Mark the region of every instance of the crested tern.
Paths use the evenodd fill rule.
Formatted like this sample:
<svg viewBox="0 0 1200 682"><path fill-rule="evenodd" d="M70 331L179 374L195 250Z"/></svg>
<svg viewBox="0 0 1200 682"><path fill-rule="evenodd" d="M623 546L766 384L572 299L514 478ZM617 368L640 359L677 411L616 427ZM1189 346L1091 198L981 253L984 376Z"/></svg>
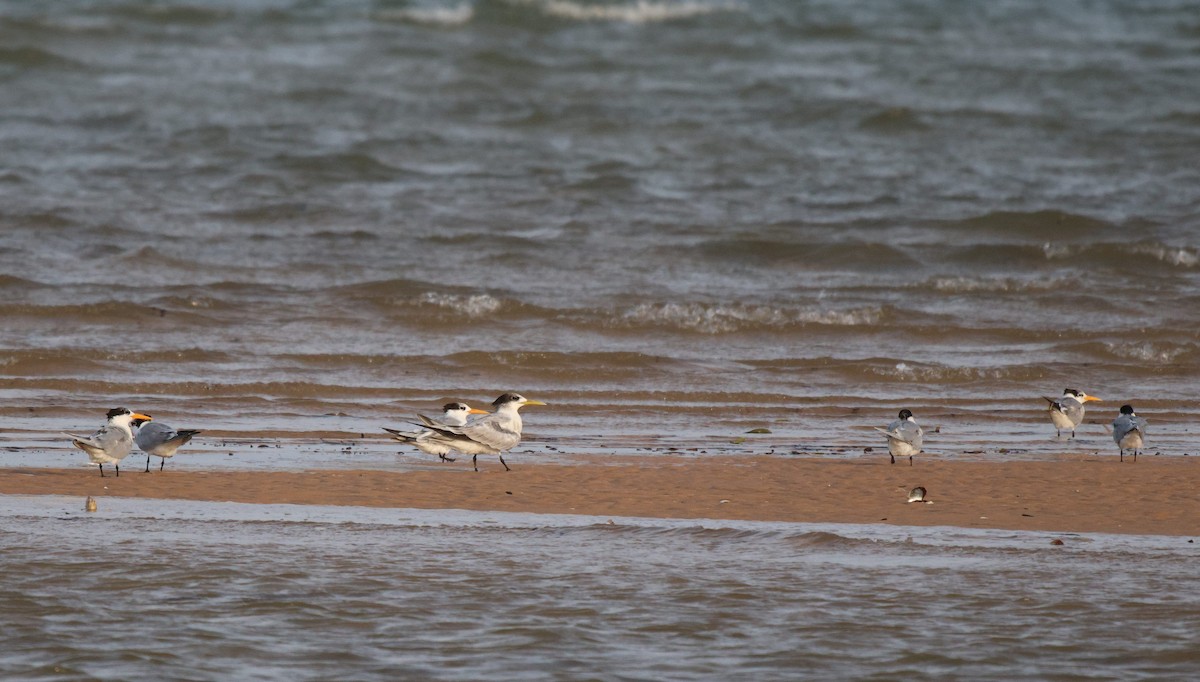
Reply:
<svg viewBox="0 0 1200 682"><path fill-rule="evenodd" d="M897 456L909 458L911 467L913 463L913 456L922 452L923 430L915 421L912 412L907 409L902 409L898 414L898 419L894 421L885 429L877 427L872 427L887 436L889 452L892 464L894 464Z"/></svg>
<svg viewBox="0 0 1200 682"><path fill-rule="evenodd" d="M104 477L103 464L112 464L119 478L119 463L130 453L134 440L130 425L135 419L147 422L152 420L151 416L133 412L126 408L120 407L108 411L106 423L90 436L84 436L67 433L63 434L72 439L72 444L87 453L91 462L99 465L100 475Z"/></svg>
<svg viewBox="0 0 1200 682"><path fill-rule="evenodd" d="M1125 449L1132 449L1135 463L1140 450L1144 447L1144 439L1148 421L1136 415L1132 406L1127 404L1120 407L1120 415L1112 422L1113 432L1113 438L1120 450L1120 461L1123 461L1123 454Z"/></svg>
<svg viewBox="0 0 1200 682"><path fill-rule="evenodd" d="M1075 389L1067 388L1058 400L1043 396L1049 404L1049 410L1052 423L1056 426L1057 436L1061 437L1063 430L1069 429L1071 433L1071 438L1075 438L1075 431L1077 427L1083 420L1085 413L1085 403L1093 401L1102 401L1097 397L1088 395Z"/></svg>
<svg viewBox="0 0 1200 682"><path fill-rule="evenodd" d="M161 457L160 472L164 469L166 459L173 456L178 448L188 443L193 437L202 432L197 430L177 430L161 422L152 422L142 425L140 419L134 419L134 425L140 425L135 436L135 441L139 448L147 454L147 462L145 472L149 472L150 455Z"/></svg>
<svg viewBox="0 0 1200 682"><path fill-rule="evenodd" d="M507 452L520 443L523 424L519 412L520 408L527 405L547 405L540 401L527 399L519 394L508 392L498 397L492 404L495 410L487 415L470 419L462 426L439 425L436 421L420 415L424 426L434 433L424 438L431 443L442 445L464 454L471 454L473 466L477 472L477 455L497 455L506 471L511 470L503 458L503 453Z"/></svg>
<svg viewBox="0 0 1200 682"><path fill-rule="evenodd" d="M413 445L425 453L436 455L443 461L456 461L447 455L454 449L443 443L432 441L428 438L435 433L427 428L419 431L405 432L385 427L381 427L386 431L393 434L393 439L400 442ZM473 414L490 414L484 410L475 409L462 402L452 402L444 405L442 414L440 418L429 418L418 415L421 419L430 421L440 426L456 427L465 425L469 416Z"/></svg>

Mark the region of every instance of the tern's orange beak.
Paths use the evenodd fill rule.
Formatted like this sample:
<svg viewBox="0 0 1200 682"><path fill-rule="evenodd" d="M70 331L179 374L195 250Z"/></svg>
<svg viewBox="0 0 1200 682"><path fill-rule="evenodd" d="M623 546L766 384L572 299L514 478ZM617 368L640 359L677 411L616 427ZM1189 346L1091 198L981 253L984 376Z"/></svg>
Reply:
<svg viewBox="0 0 1200 682"><path fill-rule="evenodd" d="M470 408L468 411L469 414L491 414L485 410L474 408Z"/></svg>
<svg viewBox="0 0 1200 682"><path fill-rule="evenodd" d="M531 405L539 405L544 406L548 404L542 401L534 400L528 400L522 404L526 406Z"/></svg>
<svg viewBox="0 0 1200 682"><path fill-rule="evenodd" d="M139 413L133 413L131 416L132 420L138 420L148 422L153 421L151 416Z"/></svg>
<svg viewBox="0 0 1200 682"><path fill-rule="evenodd" d="M1097 397L1088 395L1084 398L1084 402L1097 401L1101 401L1103 400Z"/></svg>

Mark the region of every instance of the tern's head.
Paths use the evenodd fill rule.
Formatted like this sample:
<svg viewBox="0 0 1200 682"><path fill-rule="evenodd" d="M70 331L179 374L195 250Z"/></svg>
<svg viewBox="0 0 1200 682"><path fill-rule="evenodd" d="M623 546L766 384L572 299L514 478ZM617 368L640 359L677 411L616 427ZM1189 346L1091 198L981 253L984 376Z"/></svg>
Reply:
<svg viewBox="0 0 1200 682"><path fill-rule="evenodd" d="M470 414L488 414L485 410L470 408L467 404L460 402L453 402L443 405L443 411L446 416L451 416L458 415L464 418Z"/></svg>
<svg viewBox="0 0 1200 682"><path fill-rule="evenodd" d="M913 414L910 410L906 409L901 409L898 415L900 420L913 420Z"/></svg>
<svg viewBox="0 0 1200 682"><path fill-rule="evenodd" d="M1066 388L1063 393L1063 397L1072 397L1081 403L1093 401L1101 401L1101 399L1097 397L1091 396L1082 391L1070 388Z"/></svg>
<svg viewBox="0 0 1200 682"><path fill-rule="evenodd" d="M1134 416L1134 410L1132 406L1127 404L1120 407L1120 414L1130 416Z"/></svg>
<svg viewBox="0 0 1200 682"><path fill-rule="evenodd" d="M109 410L107 414L107 419L109 423L120 424L128 426L132 424L137 424L152 421L152 417L145 414L135 413L124 407L120 407Z"/></svg>
<svg viewBox="0 0 1200 682"><path fill-rule="evenodd" d="M526 405L546 405L546 403L540 401L527 399L519 394L512 392L506 392L497 398L492 404L498 410L508 408L506 409L516 410Z"/></svg>

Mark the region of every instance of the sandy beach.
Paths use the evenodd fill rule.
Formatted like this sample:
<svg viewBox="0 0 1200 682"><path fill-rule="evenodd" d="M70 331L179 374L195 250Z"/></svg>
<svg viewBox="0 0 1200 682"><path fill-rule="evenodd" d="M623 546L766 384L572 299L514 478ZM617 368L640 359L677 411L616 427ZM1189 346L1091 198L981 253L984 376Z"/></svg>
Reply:
<svg viewBox="0 0 1200 682"><path fill-rule="evenodd" d="M1143 457L1137 462L1079 460L1044 462L925 461L913 467L868 461L751 457L698 459L672 458L601 460L570 465L526 464L506 473L489 461L478 474L461 467L405 472L359 470L282 472L127 471L123 476L102 478L90 469L13 469L0 479L0 493L30 495L78 495L96 497L102 506L104 496L143 498L378 507L485 510L621 516L949 526L1066 532L1095 532L1200 536L1200 501L1193 482L1200 473L1200 459L1177 457ZM918 485L926 487L931 504L906 503L907 491Z"/></svg>

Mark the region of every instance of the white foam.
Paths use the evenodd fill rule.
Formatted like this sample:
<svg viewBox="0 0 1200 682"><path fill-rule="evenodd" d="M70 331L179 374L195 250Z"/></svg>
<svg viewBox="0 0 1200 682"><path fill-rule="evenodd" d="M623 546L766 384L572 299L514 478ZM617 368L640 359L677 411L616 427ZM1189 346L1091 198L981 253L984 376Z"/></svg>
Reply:
<svg viewBox="0 0 1200 682"><path fill-rule="evenodd" d="M376 13L376 18L387 21L396 21L438 26L460 26L468 23L475 17L475 10L472 4L464 2L457 5L446 7L421 7L387 10Z"/></svg>
<svg viewBox="0 0 1200 682"><path fill-rule="evenodd" d="M473 318L493 313L499 310L503 304L500 300L487 294L461 295L427 292L421 296L420 301L425 304L430 304L464 314Z"/></svg>
<svg viewBox="0 0 1200 682"><path fill-rule="evenodd" d="M847 310L786 310L774 307L735 304L731 305L718 305L665 303L651 304L638 304L623 315L623 320L628 323L639 324L661 324L709 334L729 333L750 327L768 327L781 328L797 324L812 324L850 326L877 324L882 312L878 307Z"/></svg>
<svg viewBox="0 0 1200 682"><path fill-rule="evenodd" d="M567 0L519 0L526 4L535 4L546 14L557 18L581 21L606 21L639 24L677 20L719 12L733 11L738 8L732 3L706 2L698 0L685 0L673 2L666 0L657 1L641 0L631 3L595 5Z"/></svg>

